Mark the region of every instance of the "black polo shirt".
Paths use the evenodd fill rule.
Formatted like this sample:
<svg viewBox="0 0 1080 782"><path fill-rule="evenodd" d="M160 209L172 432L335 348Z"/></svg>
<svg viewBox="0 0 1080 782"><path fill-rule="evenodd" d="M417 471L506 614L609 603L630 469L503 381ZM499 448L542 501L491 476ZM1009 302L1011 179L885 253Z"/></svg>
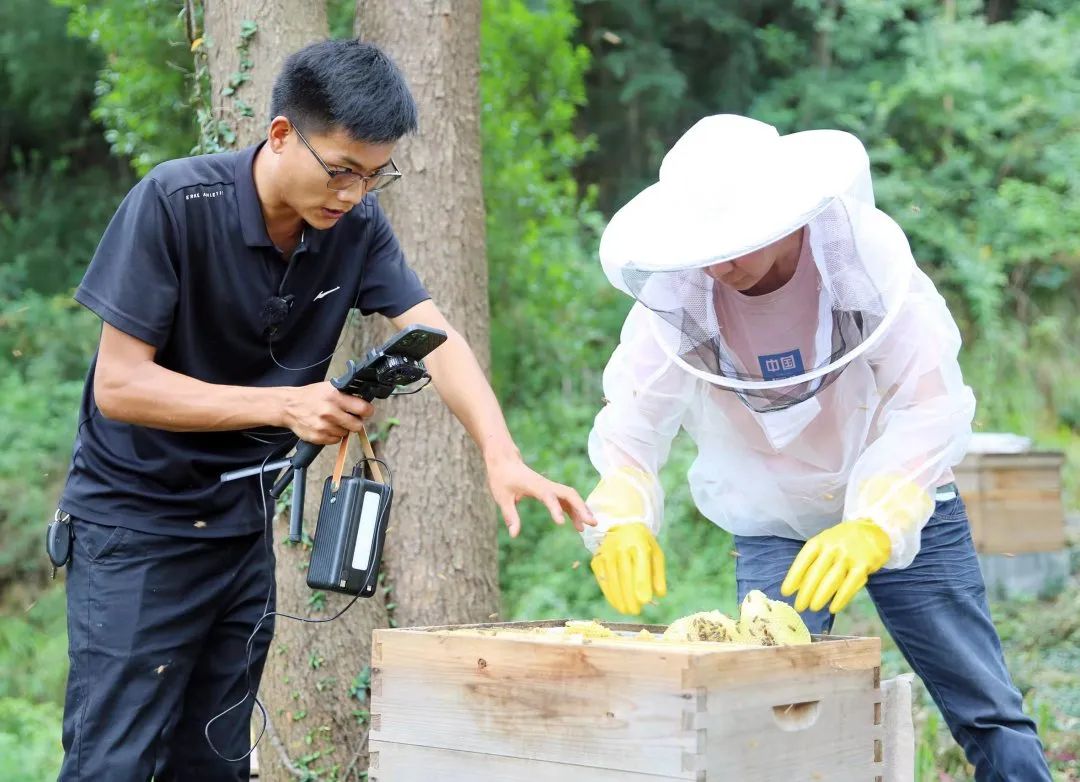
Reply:
<svg viewBox="0 0 1080 782"><path fill-rule="evenodd" d="M394 317L430 297L407 263L375 195L370 194L326 232L307 227L288 264L269 239L251 169L258 146L238 152L193 157L160 164L127 194L109 225L74 297L110 325L157 348L156 360L161 366L209 383L256 387L306 385L323 379L350 309ZM296 440L287 430L265 427L252 431L177 433L109 420L96 407L93 389L95 354L85 382L70 471L59 506L76 518L163 534L216 537L249 533L264 527L258 478L219 483L223 472L261 463L269 455L281 456ZM277 328L267 329L266 303L270 298L291 296L291 308Z"/></svg>

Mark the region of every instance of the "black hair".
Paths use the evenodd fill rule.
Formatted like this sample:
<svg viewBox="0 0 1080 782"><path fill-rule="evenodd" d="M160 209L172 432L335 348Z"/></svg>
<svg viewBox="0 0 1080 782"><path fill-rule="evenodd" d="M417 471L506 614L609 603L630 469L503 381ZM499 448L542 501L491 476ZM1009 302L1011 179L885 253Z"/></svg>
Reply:
<svg viewBox="0 0 1080 782"><path fill-rule="evenodd" d="M370 143L392 143L417 129L417 107L402 73L390 58L374 44L355 40L327 40L308 45L288 57L274 83L271 99L271 119L282 114L304 131L321 133L341 128L354 140Z"/></svg>

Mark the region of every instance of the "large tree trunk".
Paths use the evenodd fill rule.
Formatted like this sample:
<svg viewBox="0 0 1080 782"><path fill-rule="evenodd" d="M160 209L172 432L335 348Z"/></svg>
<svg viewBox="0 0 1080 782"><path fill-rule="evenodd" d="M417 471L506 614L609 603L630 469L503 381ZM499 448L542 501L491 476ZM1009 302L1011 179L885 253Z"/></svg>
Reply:
<svg viewBox="0 0 1080 782"><path fill-rule="evenodd" d="M483 466L475 447L433 391L381 404L381 413L400 419L391 436L375 445L394 470L395 496L380 589L333 623L310 625L279 618L260 690L271 726L259 749L261 778L279 780L302 777L338 781L362 779L366 768L367 704L371 631L376 627L487 620L498 607L495 510L485 487ZM382 198L407 255L442 309L470 341L486 369L488 362L488 311L481 176L478 91L480 0L452 3L385 1L359 4L358 23L366 38L386 48L406 73L420 106L422 133L402 142L394 157L407 176ZM238 144L252 143L265 133L271 83L284 57L307 42L326 36L325 7L314 0L206 0L206 28L216 116L237 129ZM314 593L304 584L308 551L281 545L283 521L277 520L278 612L328 619L348 602L342 596ZM336 449L326 449L309 471L305 518L311 536L323 485ZM365 322L351 337L329 373L339 374L345 358L360 356L389 333L387 327ZM230 96L219 95L241 70L246 48L249 79ZM245 19L255 21L258 29L246 47L241 45ZM253 109L254 120L238 116L236 98Z"/></svg>
<svg viewBox="0 0 1080 782"><path fill-rule="evenodd" d="M394 156L405 177L381 198L408 258L449 320L464 334L487 371L489 363L489 326L481 159L479 88L481 0L358 0L356 33L385 49L404 72L420 108L420 133L402 141ZM400 420L383 448L394 470L398 489L384 566L393 589L393 617L397 626L485 621L498 610L496 512L487 489L482 459L466 433L433 392L394 401L385 408Z"/></svg>

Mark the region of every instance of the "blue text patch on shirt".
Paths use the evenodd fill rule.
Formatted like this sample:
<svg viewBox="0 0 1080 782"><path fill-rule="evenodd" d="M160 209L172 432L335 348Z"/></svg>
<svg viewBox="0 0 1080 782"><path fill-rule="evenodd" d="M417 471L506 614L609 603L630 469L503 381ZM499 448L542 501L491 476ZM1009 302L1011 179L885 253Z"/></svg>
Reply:
<svg viewBox="0 0 1080 782"><path fill-rule="evenodd" d="M782 353L758 356L763 378L767 380L784 379L802 374L805 370L799 348Z"/></svg>

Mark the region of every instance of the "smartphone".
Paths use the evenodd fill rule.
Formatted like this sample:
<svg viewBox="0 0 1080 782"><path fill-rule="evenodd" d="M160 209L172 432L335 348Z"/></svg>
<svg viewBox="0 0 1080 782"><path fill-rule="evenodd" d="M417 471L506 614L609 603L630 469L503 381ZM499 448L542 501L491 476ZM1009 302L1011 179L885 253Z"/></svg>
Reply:
<svg viewBox="0 0 1080 782"><path fill-rule="evenodd" d="M447 339L446 332L419 324L414 324L405 328L381 346L369 351L363 362L347 361L346 370L342 376L331 380L332 385L342 391L370 401L376 398L387 398L396 387L409 385L427 376L421 360Z"/></svg>
<svg viewBox="0 0 1080 782"><path fill-rule="evenodd" d="M413 324L400 331L376 351L385 354L405 357L415 360L421 360L436 348L446 341L447 335L444 331L420 324Z"/></svg>

